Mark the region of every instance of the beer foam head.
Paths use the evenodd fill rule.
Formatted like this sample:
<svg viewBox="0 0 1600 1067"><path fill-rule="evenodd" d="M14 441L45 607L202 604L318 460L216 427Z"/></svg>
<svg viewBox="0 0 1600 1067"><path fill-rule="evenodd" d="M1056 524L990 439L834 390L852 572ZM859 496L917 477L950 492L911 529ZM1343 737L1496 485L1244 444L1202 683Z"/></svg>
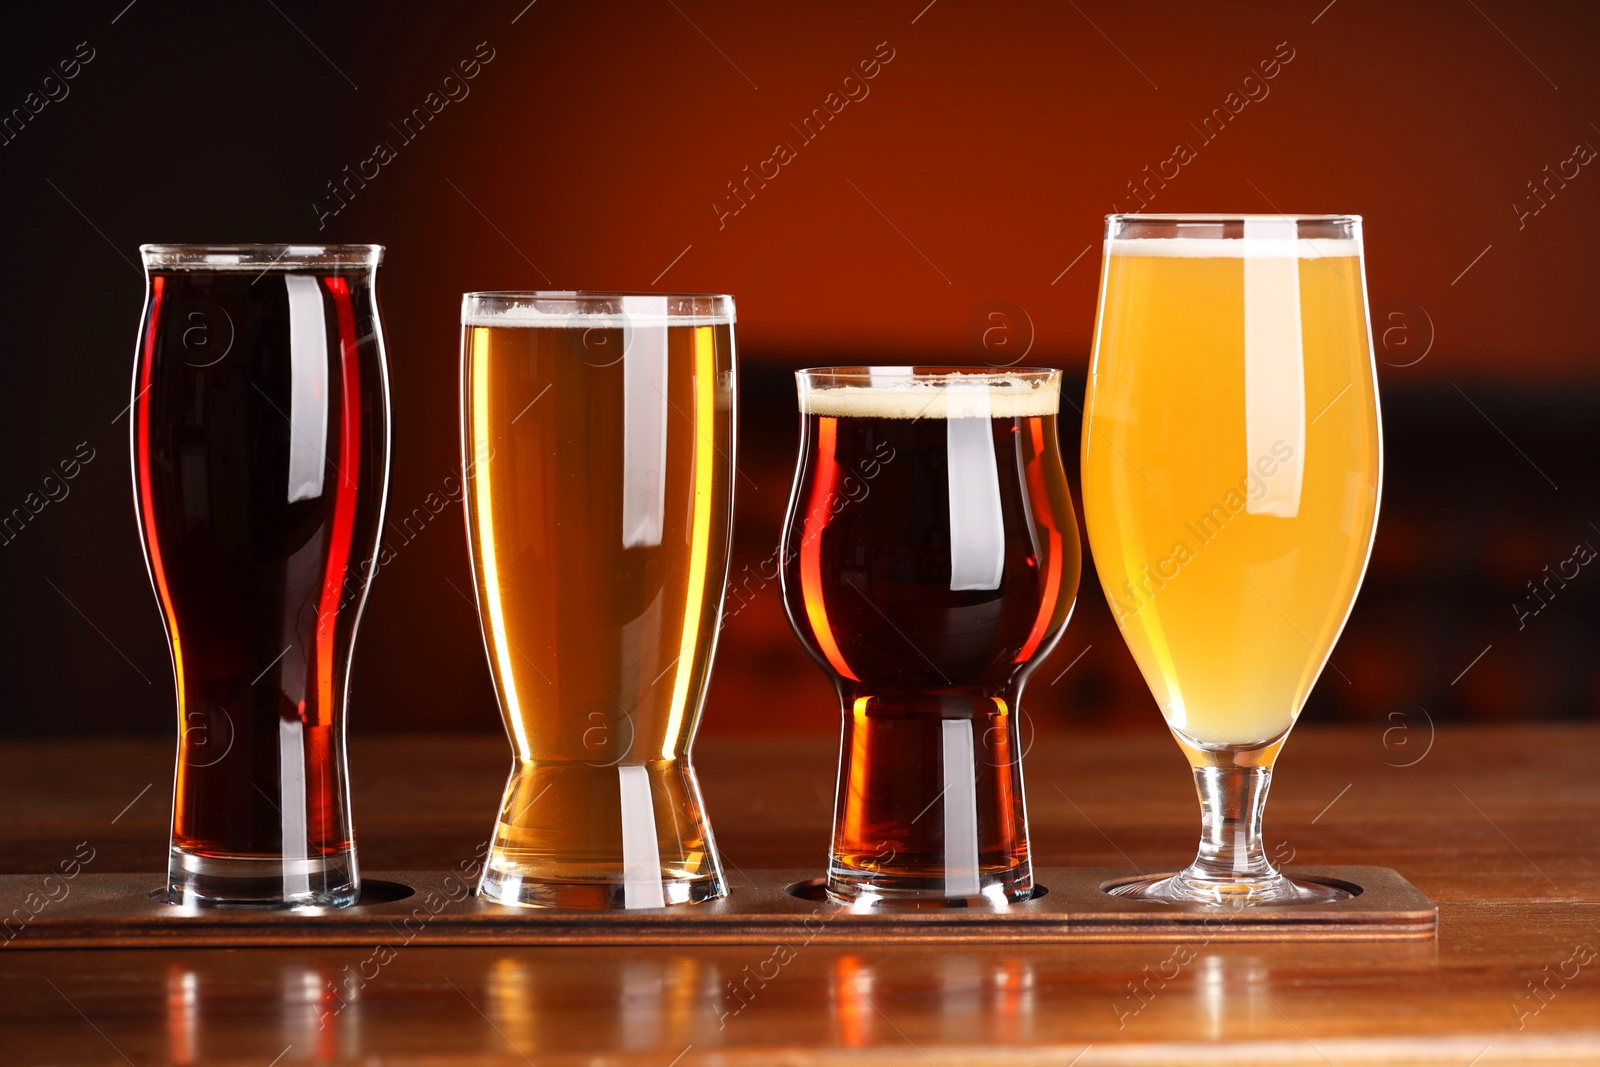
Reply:
<svg viewBox="0 0 1600 1067"><path fill-rule="evenodd" d="M721 296L686 296L642 294L603 295L577 292L515 294L465 293L462 308L462 325L470 327L621 329L732 325L735 321L732 298Z"/></svg>
<svg viewBox="0 0 1600 1067"><path fill-rule="evenodd" d="M897 419L1007 418L1056 415L1059 405L1059 375L1054 374L1031 376L999 374L981 375L955 373L882 377L882 384L851 384L821 385L801 379L799 399L801 413L830 417L865 417Z"/></svg>
<svg viewBox="0 0 1600 1067"><path fill-rule="evenodd" d="M1115 238L1107 240L1105 250L1107 256L1213 259L1327 259L1359 256L1360 242L1351 238L1247 237L1236 238Z"/></svg>

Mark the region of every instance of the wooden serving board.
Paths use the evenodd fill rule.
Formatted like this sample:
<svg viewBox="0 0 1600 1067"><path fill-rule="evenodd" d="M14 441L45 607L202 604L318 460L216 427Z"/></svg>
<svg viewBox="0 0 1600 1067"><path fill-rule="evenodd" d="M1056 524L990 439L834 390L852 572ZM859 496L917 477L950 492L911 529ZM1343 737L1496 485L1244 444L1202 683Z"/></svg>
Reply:
<svg viewBox="0 0 1600 1067"><path fill-rule="evenodd" d="M1360 889L1355 897L1330 904L1256 907L1242 910L1185 908L1113 897L1101 888L1131 876L1129 871L1110 868L1040 868L1035 874L1044 892L1022 905L854 912L826 901L813 871L773 869L739 872L725 900L659 909L600 911L515 908L481 902L458 875L442 871L375 872L365 878L361 902L344 910L203 910L164 903L162 875L82 873L54 901L43 896L44 875L0 875L0 901L29 902L4 918L0 949L390 945L474 946L724 944L1003 943L1422 940L1436 936L1437 906L1394 870L1373 865L1294 869L1295 878Z"/></svg>

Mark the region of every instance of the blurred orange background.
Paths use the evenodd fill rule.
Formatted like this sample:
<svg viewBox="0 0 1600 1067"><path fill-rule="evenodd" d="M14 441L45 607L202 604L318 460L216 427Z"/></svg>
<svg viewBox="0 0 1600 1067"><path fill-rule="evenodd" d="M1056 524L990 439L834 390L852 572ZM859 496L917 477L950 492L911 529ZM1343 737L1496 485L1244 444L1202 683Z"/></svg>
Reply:
<svg viewBox="0 0 1600 1067"><path fill-rule="evenodd" d="M1600 172L1578 158L1600 146L1600 9L1585 4L1427 3L912 3L753 5L697 0L619 4L511 3L221 9L200 4L31 13L3 45L7 107L84 38L97 50L72 87L0 151L13 228L5 424L11 429L0 489L11 502L81 438L102 451L74 497L2 550L0 594L18 606L0 654L9 685L3 728L27 732L172 730L170 670L127 499L126 424L109 421L125 401L143 286L127 262L140 241L379 241L390 249L381 279L397 421L390 518L407 515L457 467L458 294L475 289L577 288L731 292L737 298L743 378L735 574L773 550L787 496L798 428L790 369L834 362L1023 362L1063 367L1080 395L1093 325L1103 215L1112 210L1361 213L1390 457L1384 509L1368 585L1334 657L1349 683L1328 672L1306 714L1375 724L1460 718L1593 717L1600 704L1592 663L1600 579L1584 573L1520 629L1515 606L1576 541L1600 540L1593 465L1600 380ZM375 583L358 646L351 707L355 729L497 729L498 719L476 623L458 508L405 542ZM833 732L834 696L791 636L774 587L731 621L723 636L705 723L709 733ZM1159 719L1087 568L1073 625L1029 689L1026 707L1043 728L1160 729ZM1063 407L1063 438L1075 456L1077 424Z"/></svg>

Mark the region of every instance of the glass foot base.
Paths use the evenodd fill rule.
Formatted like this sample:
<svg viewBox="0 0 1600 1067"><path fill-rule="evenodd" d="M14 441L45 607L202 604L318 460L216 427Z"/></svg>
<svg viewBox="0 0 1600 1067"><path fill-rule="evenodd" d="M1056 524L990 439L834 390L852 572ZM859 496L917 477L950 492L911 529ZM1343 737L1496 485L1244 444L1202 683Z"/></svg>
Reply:
<svg viewBox="0 0 1600 1067"><path fill-rule="evenodd" d="M275 856L226 856L202 855L174 847L169 850L168 904L227 909L276 909L306 907L345 907L355 903L361 891L354 850L312 859Z"/></svg>
<svg viewBox="0 0 1600 1067"><path fill-rule="evenodd" d="M1004 906L1029 900L1036 894L1030 867L1020 867L1006 872L987 873L962 885L954 885L944 876L919 877L902 875L889 877L851 872L830 871L826 884L828 900L858 910L898 909L905 910Z"/></svg>
<svg viewBox="0 0 1600 1067"><path fill-rule="evenodd" d="M478 890L480 899L511 906L587 909L645 909L697 903L726 896L726 885L701 805L698 783L686 758L635 764L599 765L575 761L523 761L514 766Z"/></svg>
<svg viewBox="0 0 1600 1067"><path fill-rule="evenodd" d="M1350 899L1353 894L1345 889L1316 882L1298 881L1276 872L1270 877L1247 881L1218 880L1187 870L1174 874L1153 876L1122 883L1105 890L1108 894L1119 897L1167 904L1235 908L1269 905L1320 904Z"/></svg>
<svg viewBox="0 0 1600 1067"><path fill-rule="evenodd" d="M700 903L726 896L726 888L720 877L643 883L627 882L563 882L532 879L513 873L491 869L485 871L478 888L478 896L487 901L510 906L599 910L658 907Z"/></svg>

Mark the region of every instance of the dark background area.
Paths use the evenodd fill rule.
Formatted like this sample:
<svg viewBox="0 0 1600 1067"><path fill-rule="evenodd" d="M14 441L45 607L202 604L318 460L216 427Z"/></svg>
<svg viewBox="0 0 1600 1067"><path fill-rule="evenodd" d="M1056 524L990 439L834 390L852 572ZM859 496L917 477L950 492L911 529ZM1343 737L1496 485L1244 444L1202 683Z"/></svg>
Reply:
<svg viewBox="0 0 1600 1067"><path fill-rule="evenodd" d="M1595 463L1600 392L1600 161L1531 191L1582 145L1600 149L1600 7L1491 1L1180 4L911 2L762 5L703 0L634 3L316 4L286 0L217 4L118 0L11 11L0 39L0 117L25 109L0 140L4 299L0 330L0 510L11 512L82 445L95 456L55 499L0 543L0 730L15 734L171 733L172 674L132 515L125 408L143 291L136 246L146 241L379 241L396 429L388 539L398 558L377 577L364 619L351 688L354 729L498 730L498 718L478 632L459 506L405 535L397 526L457 468L458 296L476 288L587 288L733 292L743 365L735 577L773 551L798 437L791 369L834 362L1025 362L1066 368L1068 397L1080 398L1093 321L1103 214L1138 207L1130 188L1187 141L1197 152L1172 180L1143 187L1150 211L1362 213L1389 462L1378 538L1362 597L1305 714L1314 722L1593 718L1600 703L1593 651L1600 626L1600 571L1589 565L1536 601L1529 590L1584 543L1600 546ZM793 639L772 586L757 593L723 632L704 732L834 732L833 694ZM1087 565L1073 624L1028 691L1027 709L1042 730L1162 728ZM866 59L893 50L876 77L808 143L794 129ZM733 200L728 187L787 141L797 154L774 178ZM330 190L382 143L394 157L335 201ZM446 88L457 95L407 139L400 122ZM461 60L491 51L473 80L444 85ZM1284 47L1293 53L1269 82L1244 80ZM77 53L93 55L69 82L45 82ZM1209 142L1195 128L1218 107L1228 121ZM1063 405L1062 437L1076 456L1076 411ZM980 342L997 306L1005 329ZM59 96L32 115L28 94Z"/></svg>

